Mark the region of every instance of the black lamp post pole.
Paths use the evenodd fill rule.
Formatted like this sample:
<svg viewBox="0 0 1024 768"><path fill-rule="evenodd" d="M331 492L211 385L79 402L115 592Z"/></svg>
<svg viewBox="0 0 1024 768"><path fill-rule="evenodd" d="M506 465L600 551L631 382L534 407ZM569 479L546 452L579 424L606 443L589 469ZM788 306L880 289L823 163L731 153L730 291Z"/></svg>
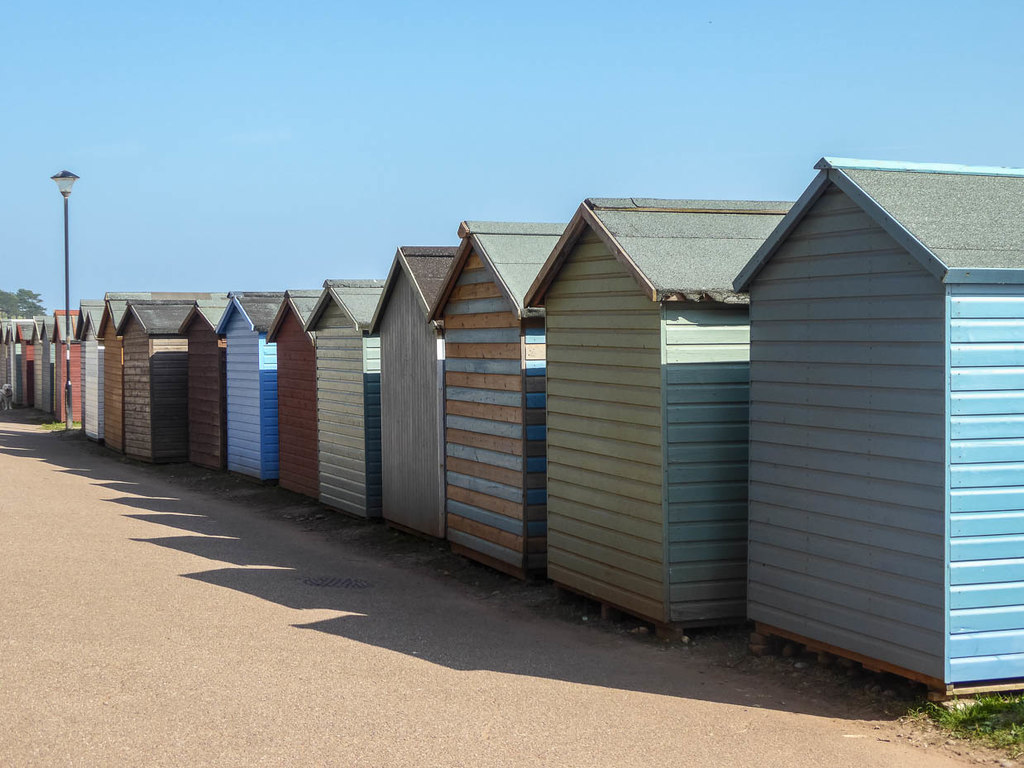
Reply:
<svg viewBox="0 0 1024 768"><path fill-rule="evenodd" d="M63 200L64 206L64 235L65 269L65 371L66 375L65 390L65 430L71 430L73 417L72 408L72 388L70 364L71 357L70 352L71 347L70 328L69 253L69 237L68 214L69 195L65 195Z"/></svg>

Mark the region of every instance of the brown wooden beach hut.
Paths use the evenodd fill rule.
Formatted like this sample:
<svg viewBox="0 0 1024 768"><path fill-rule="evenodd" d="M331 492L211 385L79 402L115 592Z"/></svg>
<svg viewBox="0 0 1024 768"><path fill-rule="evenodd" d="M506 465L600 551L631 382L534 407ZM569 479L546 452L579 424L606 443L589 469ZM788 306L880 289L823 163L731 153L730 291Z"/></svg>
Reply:
<svg viewBox="0 0 1024 768"><path fill-rule="evenodd" d="M226 409L226 342L216 331L216 325L228 303L227 297L220 299L209 299L196 301L179 328L179 333L187 338L188 356L188 433L189 437L188 460L193 464L213 469L226 469L227 414Z"/></svg>
<svg viewBox="0 0 1024 768"><path fill-rule="evenodd" d="M444 323L446 351L446 495L448 537L454 551L519 577L546 571L545 356L543 311L526 308L523 297L565 229L565 224L482 222L463 222L458 232L463 241L430 317Z"/></svg>
<svg viewBox="0 0 1024 768"><path fill-rule="evenodd" d="M82 422L81 396L81 344L73 334L78 322L79 311L71 310L70 325L73 332L69 340L66 335L65 310L57 310L54 315L54 324L52 334L54 345L54 376L53 393L55 421L66 421L66 399L65 395L66 381L65 365L69 356L72 388L72 420Z"/></svg>
<svg viewBox="0 0 1024 768"><path fill-rule="evenodd" d="M443 336L438 324L428 318L454 259L456 247L400 247L397 252L371 324L371 332L380 336L381 384L382 516L388 523L442 539L446 532L444 504L444 367Z"/></svg>
<svg viewBox="0 0 1024 768"><path fill-rule="evenodd" d="M21 350L19 381L20 386L15 388L15 404L27 407L34 407L35 395L35 353L32 341L35 330L35 323L31 320L15 321L15 339Z"/></svg>
<svg viewBox="0 0 1024 768"><path fill-rule="evenodd" d="M188 457L188 340L180 331L181 325L194 306L196 301L190 298L166 300L131 300L115 332L122 338L124 368L123 373L123 428L125 453L134 458L152 462L186 461ZM213 294L202 298L219 298Z"/></svg>
<svg viewBox="0 0 1024 768"><path fill-rule="evenodd" d="M316 363L315 334L303 329L320 295L320 290L287 290L280 307L267 332L267 343L277 345L279 486L313 498L319 497Z"/></svg>
<svg viewBox="0 0 1024 768"><path fill-rule="evenodd" d="M200 298L211 298L211 294L202 293L146 292L110 292L105 295L105 305L96 337L103 341L104 351L103 361L104 411L104 445L118 452L124 452L124 420L123 341L117 330L126 312L129 300L185 300L194 301Z"/></svg>

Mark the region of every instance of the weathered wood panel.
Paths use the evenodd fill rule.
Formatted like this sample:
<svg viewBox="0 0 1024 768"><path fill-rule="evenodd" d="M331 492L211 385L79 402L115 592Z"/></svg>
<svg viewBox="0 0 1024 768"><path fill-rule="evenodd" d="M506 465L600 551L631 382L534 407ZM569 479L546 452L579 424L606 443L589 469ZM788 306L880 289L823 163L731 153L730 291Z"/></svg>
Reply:
<svg viewBox="0 0 1024 768"><path fill-rule="evenodd" d="M56 421L64 421L66 417L66 406L64 393L66 384L66 378L64 370L68 345L59 343L56 347L55 362L55 376L54 391L55 417ZM70 365L72 384L72 420L80 422L83 417L82 409L83 399L83 393L81 389L81 372L82 368L81 357L81 343L71 343L70 348Z"/></svg>
<svg viewBox="0 0 1024 768"><path fill-rule="evenodd" d="M548 405L547 409L548 573L551 580L654 621L668 621L664 551L660 308L643 295L636 283L596 236L584 236L568 256L546 297Z"/></svg>
<svg viewBox="0 0 1024 768"><path fill-rule="evenodd" d="M123 421L124 451L127 456L145 461L153 461L152 409L150 356L151 346L149 337L139 323L133 319L126 323L122 337L123 359Z"/></svg>
<svg viewBox="0 0 1024 768"><path fill-rule="evenodd" d="M414 284L404 270L399 270L380 324L381 387L382 510L384 518L414 530L440 538L445 536L443 489L443 455L441 447L441 395L439 391L442 361L438 359L438 333L424 316Z"/></svg>
<svg viewBox="0 0 1024 768"><path fill-rule="evenodd" d="M216 470L226 468L227 454L226 357L226 342L201 320L191 322L187 333L188 353L188 408L189 462Z"/></svg>
<svg viewBox="0 0 1024 768"><path fill-rule="evenodd" d="M751 386L749 495L748 616L755 620L937 678L944 678L945 483L943 403L929 395L945 389L944 288L845 195L833 188L819 199L758 277L751 289Z"/></svg>
<svg viewBox="0 0 1024 768"><path fill-rule="evenodd" d="M19 389L22 395L18 404L28 407L34 407L35 397L35 346L30 343L21 343L22 350Z"/></svg>
<svg viewBox="0 0 1024 768"><path fill-rule="evenodd" d="M122 339L110 333L104 340L104 404L104 431L103 435L104 443L109 449L124 453L123 413L123 358Z"/></svg>
<svg viewBox="0 0 1024 768"><path fill-rule="evenodd" d="M315 348L312 341L293 312L288 311L276 335L278 388L278 431L280 464L279 483L282 487L316 499L319 495L319 478L317 433L316 366Z"/></svg>
<svg viewBox="0 0 1024 768"><path fill-rule="evenodd" d="M157 337L151 339L151 404L152 460L156 462L171 462L188 460L188 343L186 337Z"/></svg>
<svg viewBox="0 0 1024 768"><path fill-rule="evenodd" d="M332 302L316 325L317 345L316 349L320 499L325 505L361 517L379 517L381 513L380 454L380 404L379 341L370 342L337 305Z"/></svg>
<svg viewBox="0 0 1024 768"><path fill-rule="evenodd" d="M504 299L477 254L470 254L444 309L446 366L445 391L446 516L449 540L463 553L521 576L529 572L544 572L546 562L546 528L544 380L544 321L521 322Z"/></svg>

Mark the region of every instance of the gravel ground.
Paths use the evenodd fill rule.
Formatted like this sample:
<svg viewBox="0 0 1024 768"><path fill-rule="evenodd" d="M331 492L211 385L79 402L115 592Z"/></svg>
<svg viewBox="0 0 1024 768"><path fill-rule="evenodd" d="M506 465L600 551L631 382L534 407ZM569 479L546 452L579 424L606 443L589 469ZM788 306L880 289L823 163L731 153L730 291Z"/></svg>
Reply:
<svg viewBox="0 0 1024 768"><path fill-rule="evenodd" d="M745 653L746 628L693 632L685 642L662 643L640 622L603 620L592 602L561 595L545 582L521 583L449 553L443 545L334 513L283 490L184 465L152 467L125 460L75 434L42 433L29 411L0 415L0 576L4 605L0 625L0 765L69 765L606 766L652 762L683 766L941 766L999 762L999 756L953 743L919 721L899 717L917 691L895 680L816 664L813 658L754 658Z"/></svg>

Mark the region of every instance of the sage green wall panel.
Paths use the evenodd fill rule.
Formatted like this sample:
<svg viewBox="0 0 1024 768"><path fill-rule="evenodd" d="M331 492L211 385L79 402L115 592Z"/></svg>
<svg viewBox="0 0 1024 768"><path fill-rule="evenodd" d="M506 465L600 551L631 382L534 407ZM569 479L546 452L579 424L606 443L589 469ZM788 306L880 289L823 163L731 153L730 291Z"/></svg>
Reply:
<svg viewBox="0 0 1024 768"><path fill-rule="evenodd" d="M645 297L634 279L596 238L583 238L568 257L546 298L547 352L548 520L549 577L561 584L654 621L666 621L664 549L662 516L661 339L659 308Z"/></svg>

